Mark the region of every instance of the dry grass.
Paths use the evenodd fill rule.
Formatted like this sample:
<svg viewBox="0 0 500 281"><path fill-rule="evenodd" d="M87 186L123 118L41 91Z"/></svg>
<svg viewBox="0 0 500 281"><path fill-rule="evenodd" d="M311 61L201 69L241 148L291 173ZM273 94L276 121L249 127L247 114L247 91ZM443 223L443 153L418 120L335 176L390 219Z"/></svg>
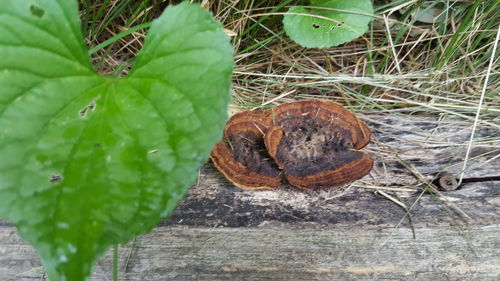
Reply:
<svg viewBox="0 0 500 281"><path fill-rule="evenodd" d="M449 9L439 10L448 17L442 24L427 24L416 21L401 14L401 6L410 9L419 1L395 1L398 5L383 6L376 14L369 32L362 38L335 48L323 49L308 49L300 47L285 36L281 28L281 15L287 8L274 6L274 1L205 1L215 15L233 35L237 66L234 77L234 104L244 108L252 108L270 104L274 105L292 100L314 98L331 99L355 108L358 112L375 113L418 113L440 115L445 114L473 118L486 76L486 72L498 22L491 19L495 11L485 12L495 1L484 1L484 6L479 7L467 27L463 27L467 11L473 4L468 1L451 1ZM154 1L142 1L145 5L124 5L119 12L114 11L122 1L113 0L104 7L97 3L88 9L103 10L103 15L89 24L88 44L93 46L132 27L149 21L156 17L167 4L180 1L165 1L159 4ZM93 58L101 72L106 73L123 70L125 74L142 45L146 30L141 30L118 40L110 46L99 51ZM500 92L498 58L496 58L487 88L481 115L482 119L496 120L500 112L498 92ZM446 34L441 30L446 26ZM382 5L384 0L376 3Z"/></svg>

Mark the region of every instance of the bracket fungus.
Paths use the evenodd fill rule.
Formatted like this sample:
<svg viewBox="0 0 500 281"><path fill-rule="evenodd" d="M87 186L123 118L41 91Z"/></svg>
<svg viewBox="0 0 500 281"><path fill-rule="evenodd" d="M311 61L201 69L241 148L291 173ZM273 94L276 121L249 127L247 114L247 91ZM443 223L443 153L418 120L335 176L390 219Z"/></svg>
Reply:
<svg viewBox="0 0 500 281"><path fill-rule="evenodd" d="M267 130L272 124L272 119L269 111L259 110L242 112L234 115L228 122L224 131L224 140L218 143L212 151L210 157L217 169L223 173L227 179L237 186L246 189L269 189L279 187L283 173L277 167L272 158L268 154L264 145L264 135Z"/></svg>
<svg viewBox="0 0 500 281"><path fill-rule="evenodd" d="M340 186L361 178L369 172L373 165L373 160L366 154L357 150L367 145L370 139L370 130L366 124L358 119L340 104L328 101L309 100L284 104L273 109L272 113L274 126L269 129L265 137L265 143L269 153L283 171L285 176L289 183L300 188L311 189Z"/></svg>
<svg viewBox="0 0 500 281"><path fill-rule="evenodd" d="M339 104L331 101L307 100L283 104L269 110L248 111L239 113L232 117L225 128L224 137L229 139L231 143L221 142L214 148L211 157L216 166L231 182L240 187L248 189L270 188L277 187L283 177L292 185L305 189L318 189L343 185L359 179L369 173L373 165L373 160L366 154L358 150L366 146L370 140L371 133L369 127L352 113Z"/></svg>

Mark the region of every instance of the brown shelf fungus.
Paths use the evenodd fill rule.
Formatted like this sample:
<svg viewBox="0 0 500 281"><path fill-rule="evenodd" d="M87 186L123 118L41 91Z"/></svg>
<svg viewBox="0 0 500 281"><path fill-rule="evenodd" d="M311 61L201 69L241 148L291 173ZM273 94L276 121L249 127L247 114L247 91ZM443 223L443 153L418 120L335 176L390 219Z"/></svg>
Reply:
<svg viewBox="0 0 500 281"><path fill-rule="evenodd" d="M282 173L277 167L274 161L267 153L264 143L264 135L267 130L272 124L272 119L269 110L256 110L243 112L234 115L228 122L224 131L224 140L218 143L213 149L210 157L217 169L223 173L227 179L237 186L246 189L256 190L257 189L269 189L279 187L282 177Z"/></svg>
<svg viewBox="0 0 500 281"><path fill-rule="evenodd" d="M224 133L224 140L216 145L211 154L211 158L217 168L235 185L245 189L268 189L278 187L284 177L292 185L305 189L319 189L344 185L361 178L370 172L374 161L366 154L357 150L366 146L370 140L371 133L369 127L341 105L335 102L314 100L306 100L283 104L270 110L245 111L234 115L227 124Z"/></svg>
<svg viewBox="0 0 500 281"><path fill-rule="evenodd" d="M363 152L357 151L367 145L370 140L371 133L369 127L341 105L335 102L314 100L308 100L284 104L272 109L273 126L269 128L265 136L265 144L269 154L276 162L279 168L283 170L285 177L292 185L305 189L318 189L343 185L359 179L369 173L373 165L373 160Z"/></svg>

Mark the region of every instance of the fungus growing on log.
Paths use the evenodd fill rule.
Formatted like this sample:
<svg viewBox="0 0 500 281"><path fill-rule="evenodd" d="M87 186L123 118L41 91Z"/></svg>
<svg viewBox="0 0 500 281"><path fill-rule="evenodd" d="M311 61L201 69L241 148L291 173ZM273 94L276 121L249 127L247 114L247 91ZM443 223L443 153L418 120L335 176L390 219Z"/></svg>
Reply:
<svg viewBox="0 0 500 281"><path fill-rule="evenodd" d="M346 184L359 179L368 174L373 165L373 160L363 152L357 151L367 145L370 140L371 133L368 126L340 104L328 101L307 100L284 104L269 110L246 111L234 115L227 124L224 133L224 140L216 145L212 152L211 157L216 167L232 182L237 186L247 189L254 189L275 188L279 185L283 176L293 185L305 189L316 189L339 186Z"/></svg>
<svg viewBox="0 0 500 281"><path fill-rule="evenodd" d="M350 112L337 103L326 101L310 100L284 104L273 109L272 113L274 126L269 129L265 136L265 143L269 154L283 171L285 176L289 183L300 188L309 189L316 189L343 185L359 179L369 173L373 165L373 160L363 152L357 151L367 145L370 140L371 133L369 127L363 122L359 120Z"/></svg>
<svg viewBox="0 0 500 281"><path fill-rule="evenodd" d="M264 143L264 135L267 130L272 124L272 119L269 111L259 110L242 112L235 115L228 121L224 131L224 140L218 143L213 149L210 157L217 169L223 173L227 179L237 186L246 189L269 189L278 187L281 181L282 173L277 167L273 159L267 153Z"/></svg>

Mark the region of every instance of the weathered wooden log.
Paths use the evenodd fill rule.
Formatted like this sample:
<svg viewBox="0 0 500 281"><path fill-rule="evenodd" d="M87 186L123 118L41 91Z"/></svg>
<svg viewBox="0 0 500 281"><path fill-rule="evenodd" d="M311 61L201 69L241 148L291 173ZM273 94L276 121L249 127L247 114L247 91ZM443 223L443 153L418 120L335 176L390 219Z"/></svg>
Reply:
<svg viewBox="0 0 500 281"><path fill-rule="evenodd" d="M287 185L268 191L250 191L236 188L209 163L202 168L198 183L191 188L187 197L170 218L165 220L151 233L138 237L136 241L120 247L119 264L120 280L389 280L498 280L500 273L500 181L467 182L456 190L435 192L428 184L443 170L456 175L460 172L470 132L470 123L449 119L438 120L433 118L368 116L364 119L373 129L373 141L366 151L377 161L370 175L346 188L333 190L305 191ZM0 220L0 280L43 280L43 272L32 248L19 239L12 224ZM470 165L465 174L466 178L484 178L500 175L500 130L494 126L480 123L472 151ZM99 263L91 280L106 280L112 277L111 255L107 254Z"/></svg>

